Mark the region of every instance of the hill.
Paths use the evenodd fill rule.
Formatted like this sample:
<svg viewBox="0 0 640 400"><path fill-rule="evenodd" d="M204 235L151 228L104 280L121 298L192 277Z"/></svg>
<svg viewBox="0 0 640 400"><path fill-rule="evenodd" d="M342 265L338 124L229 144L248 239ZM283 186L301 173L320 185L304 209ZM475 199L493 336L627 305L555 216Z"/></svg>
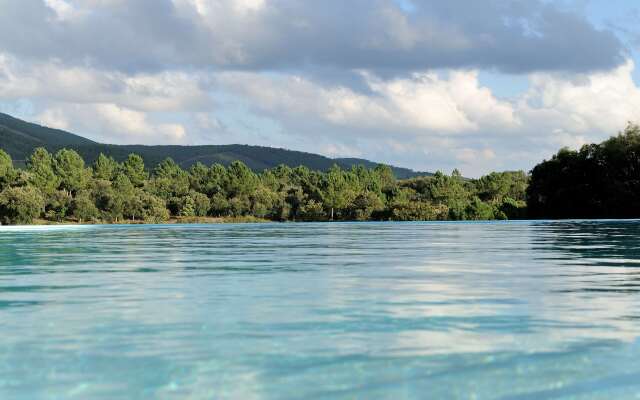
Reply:
<svg viewBox="0 0 640 400"><path fill-rule="evenodd" d="M198 161L208 165L215 163L227 165L236 160L240 160L256 172L282 164L293 167L303 165L314 170L327 170L334 164L348 169L355 165L362 165L373 168L377 163L365 159L349 158L331 158L316 154L269 147L234 144L226 145L181 146L173 145L152 146L140 145L116 145L99 143L65 131L46 127L31 123L0 113L0 147L12 156L17 165L21 165L35 147L44 147L52 153L62 148L74 149L88 162L93 162L101 152L122 162L130 153L140 154L151 168L169 156L185 169ZM406 168L392 167L396 177L402 179L432 174L425 172L416 172Z"/></svg>

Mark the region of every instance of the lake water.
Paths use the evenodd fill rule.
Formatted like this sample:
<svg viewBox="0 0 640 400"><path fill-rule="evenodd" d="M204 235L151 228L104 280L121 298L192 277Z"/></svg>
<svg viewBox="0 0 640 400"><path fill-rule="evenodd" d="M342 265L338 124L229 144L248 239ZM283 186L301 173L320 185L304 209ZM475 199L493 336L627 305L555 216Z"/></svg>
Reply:
<svg viewBox="0 0 640 400"><path fill-rule="evenodd" d="M0 227L0 399L440 399L623 399L640 397L640 221L572 222L454 223L374 223L34 227Z"/></svg>

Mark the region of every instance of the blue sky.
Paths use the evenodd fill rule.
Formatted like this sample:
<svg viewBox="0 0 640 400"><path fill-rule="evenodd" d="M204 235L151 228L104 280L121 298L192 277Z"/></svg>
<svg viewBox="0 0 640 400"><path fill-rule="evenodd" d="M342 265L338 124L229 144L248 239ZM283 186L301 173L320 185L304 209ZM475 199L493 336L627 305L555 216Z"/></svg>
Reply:
<svg viewBox="0 0 640 400"><path fill-rule="evenodd" d="M487 0L480 2L465 0L328 0L321 2L281 0L0 0L0 110L34 122L68 130L105 143L196 144L242 143L282 147L340 157L360 157L421 170L461 170L466 176L478 176L493 170L528 169L564 146L575 148L616 133L640 114L638 5L628 0Z"/></svg>

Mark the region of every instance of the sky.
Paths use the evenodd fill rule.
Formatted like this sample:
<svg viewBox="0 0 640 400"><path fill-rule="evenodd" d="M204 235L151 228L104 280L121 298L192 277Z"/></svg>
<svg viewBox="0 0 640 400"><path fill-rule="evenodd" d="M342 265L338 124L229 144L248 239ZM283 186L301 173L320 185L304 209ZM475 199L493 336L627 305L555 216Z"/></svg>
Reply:
<svg viewBox="0 0 640 400"><path fill-rule="evenodd" d="M286 0L0 0L0 111L47 126L64 129L101 142L123 144L253 144L312 152L334 157L359 157L423 171L459 169L465 176L476 177L494 170L528 170L563 147L577 148L586 143L601 141L623 129L628 122L640 122L640 28L640 5L630 0L334 0L312 1Z"/></svg>

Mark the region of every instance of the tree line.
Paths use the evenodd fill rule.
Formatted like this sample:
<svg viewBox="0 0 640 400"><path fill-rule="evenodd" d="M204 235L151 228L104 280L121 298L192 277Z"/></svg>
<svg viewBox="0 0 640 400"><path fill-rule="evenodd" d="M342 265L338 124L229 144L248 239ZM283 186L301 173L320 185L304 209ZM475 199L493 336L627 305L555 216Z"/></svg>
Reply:
<svg viewBox="0 0 640 400"><path fill-rule="evenodd" d="M640 127L630 123L623 132L598 144L588 144L576 151L563 148L549 160L544 161L533 168L527 193L528 213L533 218L640 218Z"/></svg>
<svg viewBox="0 0 640 400"><path fill-rule="evenodd" d="M0 223L5 224L27 224L35 221L107 223L136 222L160 223L172 219L186 220L205 217L236 218L254 218L276 221L344 221L389 220L395 221L512 219L525 217L528 176L522 171L495 173L473 180L463 178L456 170L450 175L439 172L432 176L397 181L390 166L380 165L370 170L359 165L346 170L335 166L324 172L301 167L280 166L257 173L238 160L226 166L216 164L209 166L198 163L185 170L168 157L152 169L147 168L141 156L132 153L123 163L102 154L89 167L75 150L63 149L53 154L39 147L27 158L25 169L15 168L9 155L0 149Z"/></svg>

